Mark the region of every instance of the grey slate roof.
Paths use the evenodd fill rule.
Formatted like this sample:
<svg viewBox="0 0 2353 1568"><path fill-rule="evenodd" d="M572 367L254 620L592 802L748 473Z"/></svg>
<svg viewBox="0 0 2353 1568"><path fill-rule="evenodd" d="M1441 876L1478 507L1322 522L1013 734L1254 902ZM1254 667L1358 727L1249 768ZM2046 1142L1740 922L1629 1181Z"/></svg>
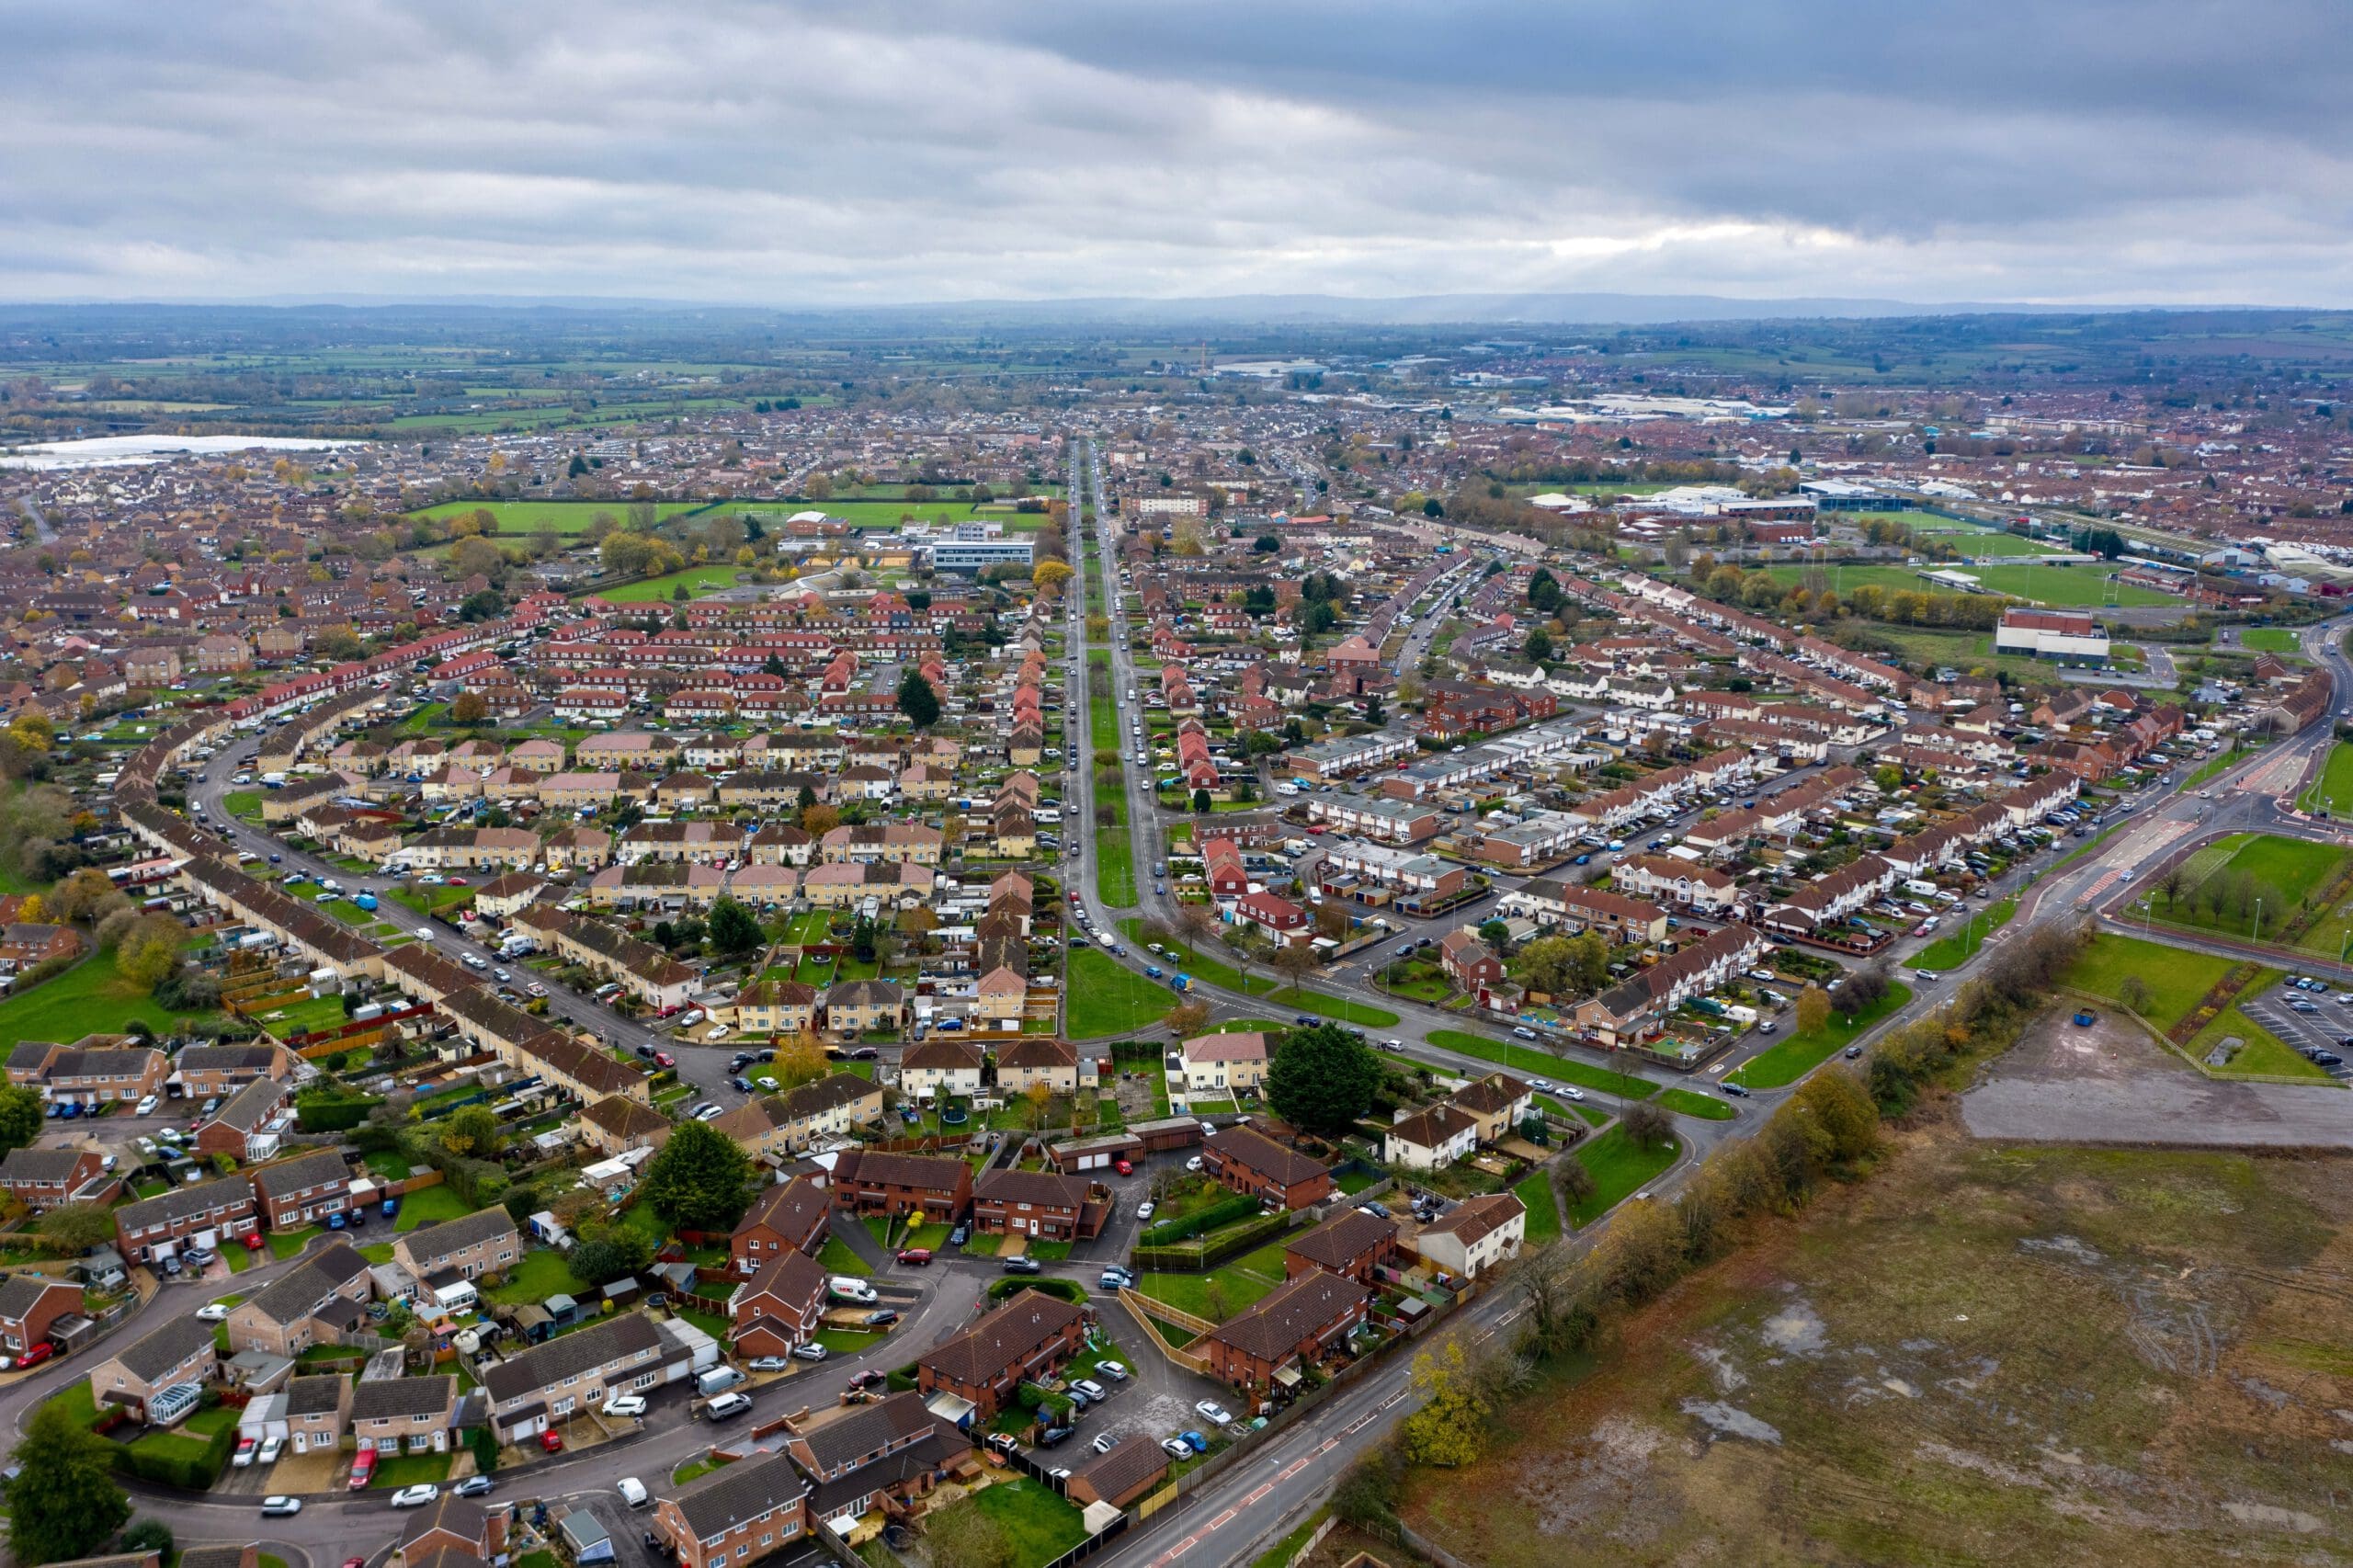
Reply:
<svg viewBox="0 0 2353 1568"><path fill-rule="evenodd" d="M199 1349L211 1349L214 1344L212 1326L195 1318L192 1314L172 1318L111 1357L142 1381L152 1381L179 1364Z"/></svg>
<svg viewBox="0 0 2353 1568"><path fill-rule="evenodd" d="M560 1384L564 1379L635 1355L641 1349L659 1353L665 1347L651 1320L640 1312L629 1312L555 1338L486 1369L482 1380L496 1403L524 1397Z"/></svg>
<svg viewBox="0 0 2353 1568"><path fill-rule="evenodd" d="M352 1415L355 1423L364 1419L404 1418L438 1415L452 1408L453 1375L438 1375L389 1379L360 1382L355 1392Z"/></svg>
<svg viewBox="0 0 2353 1568"><path fill-rule="evenodd" d="M741 1460L695 1480L671 1499L698 1540L711 1538L801 1498L809 1489L791 1461L779 1452Z"/></svg>

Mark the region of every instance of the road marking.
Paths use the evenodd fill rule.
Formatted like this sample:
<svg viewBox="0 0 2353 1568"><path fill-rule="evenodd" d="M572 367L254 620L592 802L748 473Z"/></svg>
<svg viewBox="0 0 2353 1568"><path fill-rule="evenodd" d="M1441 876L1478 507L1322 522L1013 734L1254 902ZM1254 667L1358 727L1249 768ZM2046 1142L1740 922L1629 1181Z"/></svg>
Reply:
<svg viewBox="0 0 2353 1568"><path fill-rule="evenodd" d="M1277 1481L1287 1481L1312 1463L1310 1458L1302 1457L1280 1471ZM1327 1444L1327 1448L1333 1445Z"/></svg>
<svg viewBox="0 0 2353 1568"><path fill-rule="evenodd" d="M1272 1483L1265 1483L1245 1496L1240 1506L1251 1506L1263 1499L1274 1490Z"/></svg>
<svg viewBox="0 0 2353 1568"><path fill-rule="evenodd" d="M1215 1531L1236 1517L1237 1509L1227 1509L1211 1519L1207 1526L1204 1533Z"/></svg>

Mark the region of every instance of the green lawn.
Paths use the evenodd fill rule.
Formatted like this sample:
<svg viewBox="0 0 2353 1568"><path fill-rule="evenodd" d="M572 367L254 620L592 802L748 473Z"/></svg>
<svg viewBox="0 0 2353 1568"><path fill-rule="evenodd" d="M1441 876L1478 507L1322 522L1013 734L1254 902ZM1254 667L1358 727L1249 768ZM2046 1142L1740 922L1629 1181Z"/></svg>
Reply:
<svg viewBox="0 0 2353 1568"><path fill-rule="evenodd" d="M243 817L257 816L261 809L263 791L256 790L236 790L226 792L222 798L223 808L233 816Z"/></svg>
<svg viewBox="0 0 2353 1568"><path fill-rule="evenodd" d="M1101 903L1108 908L1131 908L1138 903L1132 828L1126 820L1124 799L1113 801L1117 820L1111 827L1095 829L1097 859L1097 894Z"/></svg>
<svg viewBox="0 0 2353 1568"><path fill-rule="evenodd" d="M1648 1080L1544 1052L1524 1043L1495 1040L1457 1030L1440 1029L1428 1032L1428 1043L1495 1063L1525 1077L1541 1076L1631 1099L1644 1099L1659 1087Z"/></svg>
<svg viewBox="0 0 2353 1568"><path fill-rule="evenodd" d="M735 586L741 570L731 563L698 566L596 593L613 603L669 602L676 587L686 586L690 597L717 589Z"/></svg>
<svg viewBox="0 0 2353 1568"><path fill-rule="evenodd" d="M2167 1028L2186 1017L2234 965L2228 959L2164 946L2154 942L2105 932L2096 937L2065 977L2065 983L2097 996L2119 1002L2122 983L2128 976L2138 976L2150 992L2151 1003L2144 1016L2160 1028Z"/></svg>
<svg viewBox="0 0 2353 1568"><path fill-rule="evenodd" d="M1718 1120L1733 1119L1736 1113L1733 1108L1724 1100L1679 1087L1666 1087L1660 1092L1656 1102L1664 1108L1677 1113L1699 1119Z"/></svg>
<svg viewBox="0 0 2353 1568"><path fill-rule="evenodd" d="M2300 636L2295 631L2285 628L2251 628L2241 631L2239 640L2242 645L2256 651L2286 654L2301 653Z"/></svg>
<svg viewBox="0 0 2353 1568"><path fill-rule="evenodd" d="M1242 1312L1280 1286L1286 1278L1285 1248L1279 1240L1205 1273L1148 1272L1140 1277L1139 1292L1151 1299L1164 1301L1198 1315L1216 1320ZM1223 1298L1223 1312L1214 1311L1210 1296L1212 1284Z"/></svg>
<svg viewBox="0 0 2353 1568"><path fill-rule="evenodd" d="M1067 1009L1067 1028L1071 1038L1088 1039L1137 1030L1155 1023L1181 1000L1172 990L1124 967L1096 948L1069 954Z"/></svg>
<svg viewBox="0 0 2353 1568"><path fill-rule="evenodd" d="M863 1277L872 1274L872 1267L854 1250L838 1237L828 1233L816 1258L829 1274Z"/></svg>
<svg viewBox="0 0 2353 1568"><path fill-rule="evenodd" d="M2041 565L2022 563L1954 567L1976 576L1986 590L2063 608L2179 606L2180 598L2138 586L2108 581L2106 569L2079 565ZM1842 594L1872 584L1893 592L1945 592L1922 578L1916 569L1902 566L1848 566L1830 569ZM1796 585L1814 568L1790 565L1767 568L1777 581Z"/></svg>
<svg viewBox="0 0 2353 1568"><path fill-rule="evenodd" d="M2300 807L2306 810L2328 810L2333 816L2353 813L2353 744L2339 742L2332 745L2325 769L2298 801Z"/></svg>
<svg viewBox="0 0 2353 1568"><path fill-rule="evenodd" d="M563 1254L553 1249L542 1248L529 1251L506 1276L501 1285L485 1292L492 1301L508 1304L539 1303L554 1294L573 1294L584 1289L582 1283L574 1276Z"/></svg>
<svg viewBox="0 0 2353 1568"><path fill-rule="evenodd" d="M1087 1539L1080 1511L1035 1480L1026 1477L996 1483L954 1505L951 1509L972 1507L995 1523L1012 1549L1012 1562L1027 1566L1050 1562Z"/></svg>
<svg viewBox="0 0 2353 1568"><path fill-rule="evenodd" d="M1197 977L1204 983L1316 1016L1367 1028L1386 1028L1399 1023L1399 1016L1385 1010L1310 990L1294 989L1282 984L1259 966L1245 978L1241 971L1205 951L1186 953L1172 949L1170 956L1161 960L1165 966ZM1142 920L1132 917L1120 921L1120 928L1129 940L1141 946Z"/></svg>
<svg viewBox="0 0 2353 1568"><path fill-rule="evenodd" d="M267 1237L269 1248L277 1258L285 1259L296 1256L315 1237L323 1233L323 1227L313 1225L291 1232L271 1233Z"/></svg>
<svg viewBox="0 0 2353 1568"><path fill-rule="evenodd" d="M827 1327L815 1330L814 1342L824 1346L832 1352L847 1355L864 1354L883 1337L878 1333Z"/></svg>
<svg viewBox="0 0 2353 1568"><path fill-rule="evenodd" d="M369 1489L395 1489L419 1483L439 1483L447 1481L455 1456L451 1452L415 1454L380 1454L377 1466L369 1484Z"/></svg>
<svg viewBox="0 0 2353 1568"><path fill-rule="evenodd" d="M1561 1219L1556 1198L1549 1173L1540 1169L1525 1177L1511 1189L1526 1208L1525 1242L1531 1248L1554 1239L1561 1233Z"/></svg>
<svg viewBox="0 0 2353 1568"><path fill-rule="evenodd" d="M1643 1187L1670 1165L1677 1156L1680 1144L1671 1141L1662 1144L1638 1147L1626 1138L1622 1128L1614 1126L1586 1142L1574 1154L1594 1177L1594 1191L1573 1208L1569 1219L1581 1229Z"/></svg>
<svg viewBox="0 0 2353 1568"><path fill-rule="evenodd" d="M1915 955L1910 964L1915 970L1941 971L1961 967L1982 949L1987 937L2008 923L2016 912L2018 901L2014 895L1996 902L1988 909L1977 909L1953 917L1963 923Z"/></svg>
<svg viewBox="0 0 2353 1568"><path fill-rule="evenodd" d="M2234 745L2205 762L2184 778L2182 789L2192 789L2203 783L2252 755L2255 748L2247 748Z"/></svg>
<svg viewBox="0 0 2353 1568"><path fill-rule="evenodd" d="M132 1020L143 1021L159 1039L173 1032L175 1021L202 1015L168 1012L118 971L115 950L108 949L56 977L0 1004L0 1042L10 1044L28 1040L70 1043L90 1033L122 1033Z"/></svg>
<svg viewBox="0 0 2353 1568"><path fill-rule="evenodd" d="M1809 1033L1793 1033L1762 1052L1727 1077L1752 1089L1778 1087L1794 1082L1910 1000L1912 990L1902 983L1891 983L1888 994L1872 1006L1850 1017L1834 1012L1822 1029Z"/></svg>
<svg viewBox="0 0 2353 1568"><path fill-rule="evenodd" d="M2345 863L2348 852L2334 845L2260 835L2246 841L2221 866L2184 891L2177 901L2168 901L2152 887L2146 893L2154 920L2189 929L2212 930L2250 939L2277 938L2284 922L2306 898L2326 884ZM2222 897L2219 907L2207 900ZM2244 910L2238 893L2245 892Z"/></svg>
<svg viewBox="0 0 2353 1568"><path fill-rule="evenodd" d="M447 1185L443 1184L425 1188L401 1199L395 1222L396 1232L406 1232L426 1224L438 1223L461 1217L472 1211Z"/></svg>

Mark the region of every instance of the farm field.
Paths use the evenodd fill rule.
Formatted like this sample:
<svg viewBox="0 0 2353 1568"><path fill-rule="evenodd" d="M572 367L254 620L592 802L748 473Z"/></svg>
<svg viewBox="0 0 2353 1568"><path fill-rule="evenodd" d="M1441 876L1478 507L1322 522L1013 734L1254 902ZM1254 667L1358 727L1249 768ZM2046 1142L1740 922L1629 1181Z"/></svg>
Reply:
<svg viewBox="0 0 2353 1568"><path fill-rule="evenodd" d="M601 512L617 519L624 517L630 504L627 500L561 501L451 501L426 508L411 516L439 519L466 515L485 507L499 519L499 538L530 534L545 528L569 539L585 534L592 519ZM701 502L655 502L657 521L699 509Z"/></svg>
<svg viewBox="0 0 2353 1568"><path fill-rule="evenodd" d="M2103 606L2144 607L2182 604L2179 598L2130 585L2109 583L2103 571L2092 567L2018 564L1961 568L1978 577L1985 589L2059 608L2088 608ZM1873 584L1892 591L1936 591L1911 567L1877 565L1819 568L1829 573L1842 592ZM1814 568L1779 564L1768 569L1777 580L1796 585Z"/></svg>
<svg viewBox="0 0 2353 1568"><path fill-rule="evenodd" d="M1597 1358L1547 1374L1522 1403L1492 1414L1486 1454L1463 1469L1407 1471L1399 1514L1440 1547L1490 1568L1583 1568L1634 1562L1946 1565L2103 1562L2161 1568L2337 1559L2353 1551L2353 1519L2322 1502L2337 1483L2343 1458L2301 1433L2335 1433L2353 1390L2353 1298L2308 1282L2342 1278L2353 1256L2338 1162L2256 1161L2233 1155L1984 1145L1936 1125L1913 1135L1859 1187L1828 1191L1810 1210L1627 1320Z"/></svg>

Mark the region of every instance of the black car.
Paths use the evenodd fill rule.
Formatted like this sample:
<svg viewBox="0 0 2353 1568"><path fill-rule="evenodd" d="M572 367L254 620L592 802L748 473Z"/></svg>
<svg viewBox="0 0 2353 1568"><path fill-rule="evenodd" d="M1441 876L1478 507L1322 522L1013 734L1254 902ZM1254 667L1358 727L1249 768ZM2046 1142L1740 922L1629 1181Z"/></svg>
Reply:
<svg viewBox="0 0 2353 1568"><path fill-rule="evenodd" d="M1863 1053L1863 1048L1858 1044L1846 1049L1843 1054L1846 1060L1859 1060Z"/></svg>
<svg viewBox="0 0 2353 1568"><path fill-rule="evenodd" d="M1750 1091L1743 1085L1736 1083L1723 1082L1718 1085L1722 1094L1736 1097L1749 1097Z"/></svg>
<svg viewBox="0 0 2353 1568"><path fill-rule="evenodd" d="M1037 1275L1042 1273L1042 1266L1037 1259L1026 1256L1018 1256L1003 1260L1001 1269L1005 1274Z"/></svg>
<svg viewBox="0 0 2353 1568"><path fill-rule="evenodd" d="M1074 1434L1075 1428L1072 1426L1048 1426L1041 1431L1038 1439L1037 1447L1049 1449L1057 1447Z"/></svg>
<svg viewBox="0 0 2353 1568"><path fill-rule="evenodd" d="M634 1054L641 1059L649 1061L654 1060L655 1053L655 1048L649 1043L640 1044L634 1048Z"/></svg>
<svg viewBox="0 0 2353 1568"><path fill-rule="evenodd" d="M751 1093L751 1085L745 1079L739 1075L730 1078L731 1086L740 1093Z"/></svg>

